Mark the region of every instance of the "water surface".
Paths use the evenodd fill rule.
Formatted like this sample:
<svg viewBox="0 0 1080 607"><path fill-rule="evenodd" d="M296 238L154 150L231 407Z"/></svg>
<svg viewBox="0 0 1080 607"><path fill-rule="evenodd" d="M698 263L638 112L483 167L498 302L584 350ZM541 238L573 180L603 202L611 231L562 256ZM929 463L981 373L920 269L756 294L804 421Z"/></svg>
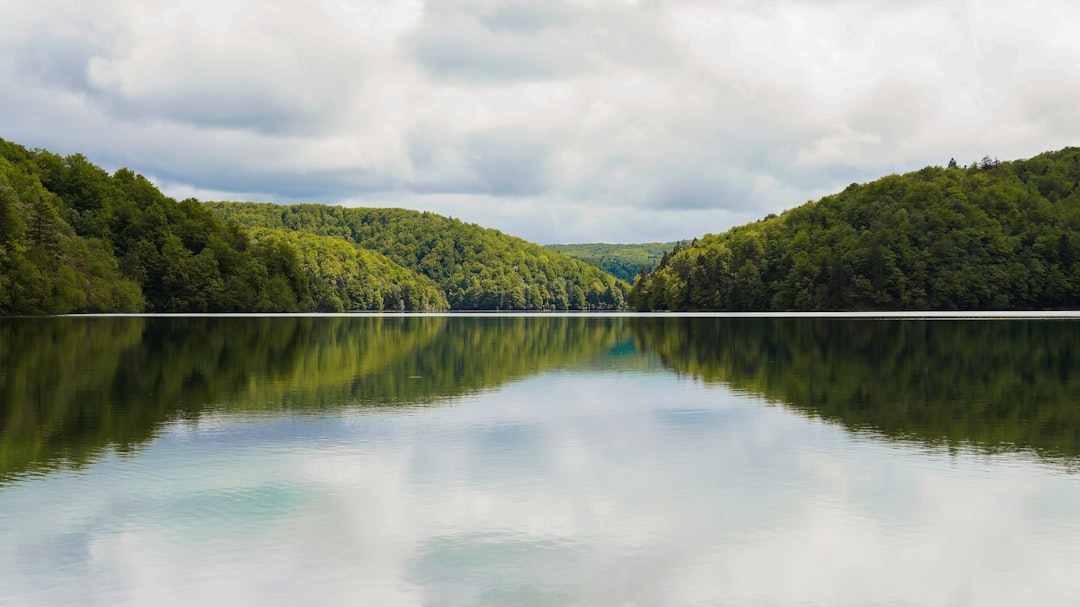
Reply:
<svg viewBox="0 0 1080 607"><path fill-rule="evenodd" d="M1073 605L1080 594L1080 359L1080 323L1069 319L941 320L850 318L720 318L387 316L315 318L65 318L0 320L0 591L12 604L613 605Z"/></svg>

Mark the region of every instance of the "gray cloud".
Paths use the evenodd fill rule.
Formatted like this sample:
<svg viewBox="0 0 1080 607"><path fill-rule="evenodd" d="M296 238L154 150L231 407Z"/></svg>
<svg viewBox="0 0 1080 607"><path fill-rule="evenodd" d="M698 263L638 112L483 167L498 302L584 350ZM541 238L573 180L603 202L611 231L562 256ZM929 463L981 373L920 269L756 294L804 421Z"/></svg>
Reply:
<svg viewBox="0 0 1080 607"><path fill-rule="evenodd" d="M261 133L314 132L338 115L353 95L353 85L362 75L363 63L329 15L307 10L294 16L263 9L245 13L240 31L208 32L189 19L179 19L177 24L163 29L173 43L163 46L149 36L138 36L107 54L92 57L87 66L88 80L105 105L121 119L129 117L182 122L198 126L246 129Z"/></svg>
<svg viewBox="0 0 1080 607"><path fill-rule="evenodd" d="M524 132L494 130L474 133L463 136L436 130L432 132L421 129L409 142L409 157L416 175L409 185L414 192L429 194L441 193L485 195L515 197L545 193L551 185L551 154L546 141L537 135Z"/></svg>
<svg viewBox="0 0 1080 607"><path fill-rule="evenodd" d="M197 189L225 192L241 192L251 195L259 195L265 200L285 203L300 202L319 202L327 200L338 200L351 196L361 196L376 192L384 192L395 187L394 180L383 174L357 169L316 170L303 172L244 171L234 172L223 170L200 172L195 180L186 172L178 172L161 166L152 173L156 177L172 183L185 183Z"/></svg>
<svg viewBox="0 0 1080 607"><path fill-rule="evenodd" d="M469 144L469 161L476 173L486 186L487 194L513 196L544 193L549 185L550 155L544 143L511 134L493 133L480 133L471 138Z"/></svg>
<svg viewBox="0 0 1080 607"><path fill-rule="evenodd" d="M198 5L168 9L158 18L144 14L148 7L126 9L122 1L106 3L98 14L76 12L53 33L48 17L64 19L63 15L40 14L40 22L29 19L39 35L9 41L7 50L13 55L19 80L35 82L47 89L83 94L92 105L113 115L115 121L174 122L200 127L252 130L261 133L282 134L317 131L347 107L363 69L363 57L333 13L307 6L301 11L267 5L241 10L225 10L216 15L214 24Z"/></svg>
<svg viewBox="0 0 1080 607"><path fill-rule="evenodd" d="M1080 87L1080 42L1066 25L1080 18L1080 8L1062 0L1036 11L1003 1L972 6L964 2L867 3L842 0L707 3L688 0L569 0L554 2L459 0L426 3L294 1L255 6L236 0L149 1L105 0L92 6L61 0L41 0L32 4L0 3L0 99L0 137L69 154L78 151L110 169L125 166L161 179L172 191L275 200L399 206L435 210L539 241L605 240L650 241L690 237L760 217L880 175L949 161L967 163L987 155L1013 159L1077 143L1080 133L1073 102Z"/></svg>
<svg viewBox="0 0 1080 607"><path fill-rule="evenodd" d="M699 166L690 171L684 170L668 175L667 179L659 183L648 197L651 204L657 209L697 209L718 208L732 210L744 209L752 198L752 189L746 184L722 174L716 167L703 167Z"/></svg>
<svg viewBox="0 0 1080 607"><path fill-rule="evenodd" d="M571 24L575 16L573 8L565 2L555 0L539 3L528 0L514 0L512 1L496 3L487 10L478 13L478 18L485 26L494 31L510 31L534 34L549 28Z"/></svg>
<svg viewBox="0 0 1080 607"><path fill-rule="evenodd" d="M474 23L466 22L452 29L443 29L437 26L421 33L413 43L413 55L416 61L427 70L429 74L439 79L489 80L520 79L547 79L574 74L579 68L560 59L555 53L549 52L539 45L481 28Z"/></svg>
<svg viewBox="0 0 1080 607"><path fill-rule="evenodd" d="M19 76L42 86L64 90L89 92L90 86L87 77L87 66L89 59L101 51L101 47L90 40L82 39L60 39L54 40L39 39L30 41L20 48L20 52L14 59Z"/></svg>
<svg viewBox="0 0 1080 607"><path fill-rule="evenodd" d="M433 78L443 80L488 82L568 78L614 66L660 67L674 58L675 51L668 35L654 26L657 12L651 3L604 3L577 5L566 2L535 3L516 0L509 3L468 1L427 3L421 25L408 40L411 57Z"/></svg>
<svg viewBox="0 0 1080 607"><path fill-rule="evenodd" d="M422 25L412 36L410 43L412 57L432 76L438 79L453 79L488 81L530 79L549 79L568 76L588 69L588 57L581 54L577 42L565 29L573 23L562 19L563 13L556 8L522 3L493 7L478 12L470 11L471 7L440 3L429 6Z"/></svg>

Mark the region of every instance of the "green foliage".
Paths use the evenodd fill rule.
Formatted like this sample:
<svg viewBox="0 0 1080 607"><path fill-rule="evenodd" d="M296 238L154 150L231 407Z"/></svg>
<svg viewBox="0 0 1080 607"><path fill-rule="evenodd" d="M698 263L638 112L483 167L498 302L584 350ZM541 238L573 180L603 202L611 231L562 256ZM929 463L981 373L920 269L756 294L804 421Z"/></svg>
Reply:
<svg viewBox="0 0 1080 607"><path fill-rule="evenodd" d="M339 252L339 262L348 264L339 278L325 275L326 246L287 237L270 237L257 242L237 226L222 222L194 199L178 202L165 196L145 178L123 168L110 175L77 154L64 157L0 140L0 314L47 314L81 312L132 312L146 310L160 312L299 311L342 309L442 309L446 305L432 285L370 254ZM329 282L340 281L333 296L324 297ZM363 299L363 294L378 293L379 302Z"/></svg>
<svg viewBox="0 0 1080 607"><path fill-rule="evenodd" d="M0 140L0 314L32 314L151 311L162 312L297 311L490 309L621 309L627 285L582 262L500 233L432 214L390 209L344 209L313 205L291 207L245 204L204 205L193 199L178 202L165 196L145 178L125 168L110 175L78 154L63 157ZM247 229L264 228L254 239Z"/></svg>
<svg viewBox="0 0 1080 607"><path fill-rule="evenodd" d="M887 438L955 448L972 447L988 451L1029 449L1049 459L1080 457L1080 343L1080 322L1055 320L963 321L924 320L744 318L631 318L634 335L644 349L658 353L666 366L709 383L722 383L737 391L759 395L813 417L831 420L857 432L870 432Z"/></svg>
<svg viewBox="0 0 1080 607"><path fill-rule="evenodd" d="M284 277L300 275L298 261L268 269L243 233L222 223L193 200L177 202L161 194L149 181L124 168L111 176L78 154L65 157L0 141L0 314L42 314L84 312L187 311L290 310L303 309L306 284L284 281L280 288L292 291L276 300L270 290Z"/></svg>
<svg viewBox="0 0 1080 607"><path fill-rule="evenodd" d="M565 255L499 232L430 213L396 209L347 208L319 205L282 205L226 202L205 204L219 217L251 229L284 229L337 238L381 254L397 264L432 280L443 290L451 309L470 310L550 310L554 309L611 310L623 308L626 284L596 268Z"/></svg>
<svg viewBox="0 0 1080 607"><path fill-rule="evenodd" d="M1080 270L1075 261L1080 240L1080 148L1069 148L1023 161L1007 162L987 159L966 169L929 167L913 173L889 176L865 185L852 185L842 192L719 235L708 235L662 260L644 280L637 280L628 298L637 310L835 310L910 309L1011 310L1075 308L1080 302Z"/></svg>
<svg viewBox="0 0 1080 607"><path fill-rule="evenodd" d="M62 198L45 188L34 172L26 170L28 153L0 140L0 314L32 314L77 311L132 311L142 309L143 299L136 284L122 276L108 241L79 235L65 219L70 213ZM17 166L10 158L23 161Z"/></svg>
<svg viewBox="0 0 1080 607"><path fill-rule="evenodd" d="M545 248L572 256L630 283L634 281L639 274L650 272L663 255L679 243L666 243L618 244L593 243L587 244L555 244L545 245Z"/></svg>
<svg viewBox="0 0 1080 607"><path fill-rule="evenodd" d="M389 310L440 311L449 308L445 297L436 284L425 276L420 276L394 263L382 255L337 238L281 229L255 229L252 234L259 248L293 252L299 256L299 266L305 275L299 281L309 286L312 310L323 312L343 312L349 310Z"/></svg>

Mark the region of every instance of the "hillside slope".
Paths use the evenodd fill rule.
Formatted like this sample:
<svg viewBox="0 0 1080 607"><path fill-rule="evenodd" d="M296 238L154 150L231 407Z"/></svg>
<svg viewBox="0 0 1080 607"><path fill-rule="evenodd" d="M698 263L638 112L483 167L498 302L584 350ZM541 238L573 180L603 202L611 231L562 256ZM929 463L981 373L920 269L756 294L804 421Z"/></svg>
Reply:
<svg viewBox="0 0 1080 607"><path fill-rule="evenodd" d="M283 205L256 203L217 202L204 204L222 220L237 222L247 229L284 229L340 238L385 255L394 262L431 279L444 291L451 309L468 310L609 310L623 308L625 285L606 273L581 261L497 231L431 213L400 209L346 208L313 204Z"/></svg>
<svg viewBox="0 0 1080 607"><path fill-rule="evenodd" d="M667 255L649 275L635 283L629 298L635 309L762 311L773 310L1017 310L1076 308L1080 302L1080 161L1080 148L1068 148L1011 163L987 159L968 167L929 167L904 175L892 175L864 185L852 185L840 193L717 235L708 235Z"/></svg>
<svg viewBox="0 0 1080 607"><path fill-rule="evenodd" d="M283 248L294 251L304 272L311 299L309 307L318 312L341 312L350 310L421 311L441 311L449 308L444 294L432 280L400 266L382 255L338 238L282 229L260 229L251 231L252 240L259 246Z"/></svg>
<svg viewBox="0 0 1080 607"><path fill-rule="evenodd" d="M662 255L676 246L676 242L664 243L617 244L599 243L577 244L554 244L544 245L547 249L563 253L579 259L629 283L633 282L641 271L649 272L658 263Z"/></svg>
<svg viewBox="0 0 1080 607"><path fill-rule="evenodd" d="M446 300L432 281L400 267L378 254L335 239L314 236L268 235L255 239L235 225L219 220L193 198L179 202L162 194L150 181L125 168L109 174L77 153L64 157L42 150L32 150L0 139L0 315L96 312L271 312L334 311L345 309L446 310Z"/></svg>
<svg viewBox="0 0 1080 607"><path fill-rule="evenodd" d="M124 168L110 175L77 153L66 157L0 140L0 314L32 314L80 312L293 310L304 296L294 261L284 251L255 246L243 233L222 223L192 200L179 202L164 196L148 180Z"/></svg>

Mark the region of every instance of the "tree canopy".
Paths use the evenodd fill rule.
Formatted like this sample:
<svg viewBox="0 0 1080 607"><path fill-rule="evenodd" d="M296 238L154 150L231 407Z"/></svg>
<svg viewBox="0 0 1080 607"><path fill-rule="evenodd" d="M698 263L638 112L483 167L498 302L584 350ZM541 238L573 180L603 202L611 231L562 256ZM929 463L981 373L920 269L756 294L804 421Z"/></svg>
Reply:
<svg viewBox="0 0 1080 607"><path fill-rule="evenodd" d="M110 175L77 153L65 157L0 140L0 314L36 314L86 312L138 312L297 311L309 309L311 298L296 249L254 242L241 230L216 218L192 198L179 202L164 195L145 178L125 168Z"/></svg>
<svg viewBox="0 0 1080 607"><path fill-rule="evenodd" d="M492 309L498 310L617 309L623 307L626 284L583 262L492 230L432 214L394 209L346 209L316 205L282 206L241 203L204 204L194 199L178 201L164 195L148 179L125 168L109 174L77 153L64 157L42 150L32 150L0 139L0 316L94 312L303 312L310 311Z"/></svg>
<svg viewBox="0 0 1080 607"><path fill-rule="evenodd" d="M721 234L709 234L664 256L653 271L634 283L629 299L637 310L789 311L794 310L1018 310L1073 308L1080 304L1080 187L1080 148L1068 148L1021 161L1005 162L987 158L968 167L930 167L903 175L891 175L867 184L850 186L842 192Z"/></svg>
<svg viewBox="0 0 1080 607"><path fill-rule="evenodd" d="M400 310L433 311L446 310L448 306L444 294L433 281L397 265L382 255L337 238L281 229L258 229L251 233L254 242L261 246L296 252L311 296L310 308L320 312L341 312L349 310Z"/></svg>
<svg viewBox="0 0 1080 607"><path fill-rule="evenodd" d="M616 244L599 243L577 244L554 244L544 245L548 249L566 254L581 260L629 283L634 281L641 271L650 271L665 253L676 247L677 242L664 243Z"/></svg>
<svg viewBox="0 0 1080 607"><path fill-rule="evenodd" d="M282 205L255 203L218 202L205 204L216 216L249 229L282 229L337 238L384 255L398 265L431 279L443 290L451 310L613 310L623 308L626 285L612 276L579 260L495 230L430 213L400 209L350 208L312 204Z"/></svg>

